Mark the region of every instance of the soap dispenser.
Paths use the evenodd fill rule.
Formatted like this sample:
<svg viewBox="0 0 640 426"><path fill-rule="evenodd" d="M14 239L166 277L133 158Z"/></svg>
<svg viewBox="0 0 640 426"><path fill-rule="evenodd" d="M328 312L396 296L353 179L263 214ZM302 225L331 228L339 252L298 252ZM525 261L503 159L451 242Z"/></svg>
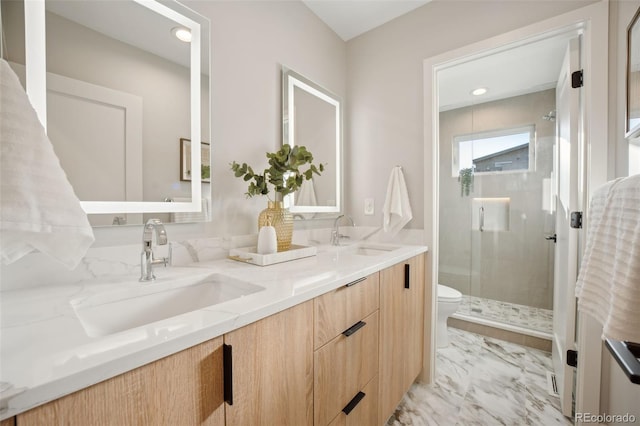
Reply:
<svg viewBox="0 0 640 426"><path fill-rule="evenodd" d="M259 229L258 238L257 249L257 253L265 255L268 254L273 254L277 252L277 238L275 228L271 224L271 217L267 217L267 226L263 226Z"/></svg>

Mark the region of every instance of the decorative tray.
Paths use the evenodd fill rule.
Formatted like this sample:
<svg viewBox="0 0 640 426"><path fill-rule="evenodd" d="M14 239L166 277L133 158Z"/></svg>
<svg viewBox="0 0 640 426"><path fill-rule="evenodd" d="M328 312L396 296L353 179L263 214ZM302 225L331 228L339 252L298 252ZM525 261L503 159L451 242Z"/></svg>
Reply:
<svg viewBox="0 0 640 426"><path fill-rule="evenodd" d="M317 253L317 248L313 246L309 246L291 245L291 248L287 251L270 254L258 254L256 246L231 249L228 256L230 259L260 266L266 266L274 264L298 259L306 257L315 256Z"/></svg>

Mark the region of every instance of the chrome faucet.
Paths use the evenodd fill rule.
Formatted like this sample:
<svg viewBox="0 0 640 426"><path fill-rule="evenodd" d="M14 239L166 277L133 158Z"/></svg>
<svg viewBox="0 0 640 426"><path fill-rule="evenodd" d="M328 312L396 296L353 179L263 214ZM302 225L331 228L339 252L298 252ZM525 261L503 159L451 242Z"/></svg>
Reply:
<svg viewBox="0 0 640 426"><path fill-rule="evenodd" d="M336 246L340 245L340 239L349 239L349 236L340 234L339 229L339 223L342 218L347 218L351 222L351 226L355 228L355 224L351 216L343 214L339 216L334 220L333 228L331 236L331 244Z"/></svg>
<svg viewBox="0 0 640 426"><path fill-rule="evenodd" d="M148 220L144 227L142 240L143 250L141 254L141 275L139 281L144 282L152 281L156 278L153 273L153 265L157 265L162 264L166 266L170 258L154 259L152 248L153 233L155 232L156 236L157 245L167 245L167 236L166 231L162 223L159 219L152 218Z"/></svg>

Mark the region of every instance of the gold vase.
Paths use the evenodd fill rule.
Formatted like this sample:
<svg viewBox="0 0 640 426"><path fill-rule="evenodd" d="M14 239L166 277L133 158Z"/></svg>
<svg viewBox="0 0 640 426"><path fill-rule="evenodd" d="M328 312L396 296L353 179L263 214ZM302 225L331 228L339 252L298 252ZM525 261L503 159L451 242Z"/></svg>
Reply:
<svg viewBox="0 0 640 426"><path fill-rule="evenodd" d="M268 201L268 207L259 214L258 221L258 230L264 226L273 226L276 232L278 252L286 251L290 249L293 231L293 216L289 210L284 208L282 201Z"/></svg>

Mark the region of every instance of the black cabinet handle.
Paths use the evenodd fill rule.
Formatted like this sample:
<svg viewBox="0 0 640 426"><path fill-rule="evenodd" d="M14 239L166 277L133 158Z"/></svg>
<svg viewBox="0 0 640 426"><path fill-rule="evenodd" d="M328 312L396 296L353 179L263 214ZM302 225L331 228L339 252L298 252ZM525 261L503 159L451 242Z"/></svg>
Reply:
<svg viewBox="0 0 640 426"><path fill-rule="evenodd" d="M346 415L349 415L350 413L359 403L366 395L366 394L360 391L342 410Z"/></svg>
<svg viewBox="0 0 640 426"><path fill-rule="evenodd" d="M405 289L409 289L410 287L410 264L405 264L404 267L404 287Z"/></svg>
<svg viewBox="0 0 640 426"><path fill-rule="evenodd" d="M343 332L342 334L347 337L351 336L353 334L366 325L367 324L363 321L359 321L359 322L355 324Z"/></svg>
<svg viewBox="0 0 640 426"><path fill-rule="evenodd" d="M350 287L359 283L367 279L365 278L367 277L363 277L363 278L358 279L345 285L345 287Z"/></svg>
<svg viewBox="0 0 640 426"><path fill-rule="evenodd" d="M224 387L223 391L224 397L224 401L228 403L229 405L233 405L233 384L232 353L232 346L227 344L223 344L223 377Z"/></svg>

